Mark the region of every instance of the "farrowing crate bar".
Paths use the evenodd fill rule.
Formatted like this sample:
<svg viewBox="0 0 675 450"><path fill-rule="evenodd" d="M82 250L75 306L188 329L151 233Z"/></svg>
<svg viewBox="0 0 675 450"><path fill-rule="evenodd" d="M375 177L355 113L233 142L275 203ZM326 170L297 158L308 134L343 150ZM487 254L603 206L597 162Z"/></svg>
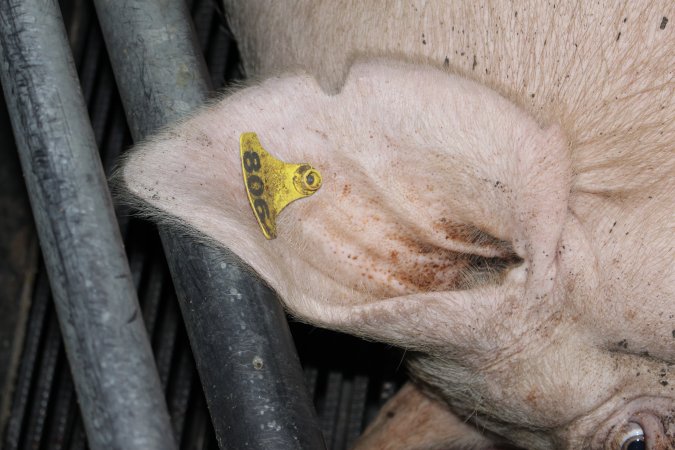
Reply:
<svg viewBox="0 0 675 450"><path fill-rule="evenodd" d="M176 446L147 334L139 313L139 306L93 134L80 88L60 12L57 3L34 0L18 1L9 0L0 7L0 75L11 119L62 332L91 448L97 449L114 448L141 449L145 448L172 449Z"/></svg>

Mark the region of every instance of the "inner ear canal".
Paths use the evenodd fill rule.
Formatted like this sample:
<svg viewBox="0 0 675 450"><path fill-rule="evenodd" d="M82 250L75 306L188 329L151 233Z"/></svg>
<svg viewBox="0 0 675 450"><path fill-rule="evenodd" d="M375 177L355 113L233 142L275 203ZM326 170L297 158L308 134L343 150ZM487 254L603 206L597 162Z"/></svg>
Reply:
<svg viewBox="0 0 675 450"><path fill-rule="evenodd" d="M458 286L458 289L471 289L484 286L490 284L500 284L508 270L521 264L524 260L514 253L511 253L502 257L492 257L488 258L477 255L466 255L467 259L467 272L464 284Z"/></svg>
<svg viewBox="0 0 675 450"><path fill-rule="evenodd" d="M420 237L424 234L398 239L404 247L404 257L398 257L400 264L395 270L397 280L407 289L408 293L462 290L477 288L490 284L500 284L507 270L522 263L523 259L517 255L510 242L495 237L473 225L459 223L446 219L441 219L433 225L434 232L425 241Z"/></svg>

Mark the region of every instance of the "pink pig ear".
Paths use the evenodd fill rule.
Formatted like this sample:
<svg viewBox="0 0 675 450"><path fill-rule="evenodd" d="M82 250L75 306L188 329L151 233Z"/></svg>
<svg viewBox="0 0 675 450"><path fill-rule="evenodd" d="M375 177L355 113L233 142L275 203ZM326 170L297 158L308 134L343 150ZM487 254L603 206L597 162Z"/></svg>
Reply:
<svg viewBox="0 0 675 450"><path fill-rule="evenodd" d="M391 399L384 406L375 420L369 426L352 450L414 450L437 449L465 449L486 450L495 448L494 444L485 436L449 411L444 404L427 396L412 384L408 383Z"/></svg>
<svg viewBox="0 0 675 450"><path fill-rule="evenodd" d="M568 148L558 126L542 129L525 111L486 87L433 68L377 61L356 64L339 95L326 95L308 75L275 78L233 94L136 149L126 160L120 172L132 197L142 200L157 219L186 225L235 252L278 292L289 309L304 321L414 348L465 340L474 330L489 327L486 318L513 312L513 308L537 308L550 289L555 273L555 253L566 211L570 184ZM276 158L291 163L309 163L322 174L323 186L313 196L291 203L278 218L278 238L265 240L246 196L238 139L244 132L256 132L263 147Z"/></svg>

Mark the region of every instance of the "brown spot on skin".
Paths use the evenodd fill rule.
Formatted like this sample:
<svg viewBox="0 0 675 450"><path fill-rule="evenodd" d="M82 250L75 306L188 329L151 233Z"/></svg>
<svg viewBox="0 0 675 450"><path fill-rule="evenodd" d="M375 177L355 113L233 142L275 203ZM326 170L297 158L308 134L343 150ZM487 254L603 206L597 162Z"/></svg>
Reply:
<svg viewBox="0 0 675 450"><path fill-rule="evenodd" d="M668 18L664 16L661 21L659 29L662 30L664 30L668 22Z"/></svg>
<svg viewBox="0 0 675 450"><path fill-rule="evenodd" d="M535 388L532 388L529 392L526 397L526 401L533 407L537 407L537 401L538 397L537 392Z"/></svg>
<svg viewBox="0 0 675 450"><path fill-rule="evenodd" d="M438 223L433 225L435 230L445 233L445 239L476 245L496 250L505 254L509 253L513 253L511 246L508 242L500 240L472 225L464 224L452 221L445 218L441 218Z"/></svg>
<svg viewBox="0 0 675 450"><path fill-rule="evenodd" d="M420 291L425 292L448 289L455 289L460 286L461 278L458 273L450 274L450 276L441 277L437 277L437 272L450 271L452 267L452 264L441 265L427 265L413 264L412 267L407 267L406 270L395 271L393 274L400 283L414 291ZM460 271L466 267L460 263L455 270Z"/></svg>
<svg viewBox="0 0 675 450"><path fill-rule="evenodd" d="M433 247L433 246L426 244L420 244L417 251L420 254L428 254L432 252L434 248Z"/></svg>
<svg viewBox="0 0 675 450"><path fill-rule="evenodd" d="M346 196L350 194L351 192L351 186L350 184L346 184L343 186L342 195L345 196Z"/></svg>
<svg viewBox="0 0 675 450"><path fill-rule="evenodd" d="M327 140L328 140L328 135L323 131L316 129L309 129L307 130L312 131L319 135L322 139Z"/></svg>
<svg viewBox="0 0 675 450"><path fill-rule="evenodd" d="M625 320L634 320L636 316L636 312L633 310L628 310L624 313L624 317L627 319Z"/></svg>

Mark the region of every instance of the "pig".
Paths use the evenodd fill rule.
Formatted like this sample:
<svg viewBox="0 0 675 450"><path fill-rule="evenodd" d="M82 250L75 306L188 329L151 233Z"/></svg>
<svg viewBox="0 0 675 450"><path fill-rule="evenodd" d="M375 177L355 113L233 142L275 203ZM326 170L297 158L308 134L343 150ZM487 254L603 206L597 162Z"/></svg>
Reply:
<svg viewBox="0 0 675 450"><path fill-rule="evenodd" d="M356 445L358 449L485 449L512 446L529 449L675 449L675 307L673 261L675 35L673 2L490 2L414 0L403 2L225 0L225 8L250 82L131 151L118 171L130 199L148 215L232 250L278 293L290 313L308 323L403 347L412 381L387 404ZM308 163L321 173L323 185L313 196L291 203L278 217L275 240L265 240L246 197L238 141L244 132L256 132L264 148L283 162Z"/></svg>

